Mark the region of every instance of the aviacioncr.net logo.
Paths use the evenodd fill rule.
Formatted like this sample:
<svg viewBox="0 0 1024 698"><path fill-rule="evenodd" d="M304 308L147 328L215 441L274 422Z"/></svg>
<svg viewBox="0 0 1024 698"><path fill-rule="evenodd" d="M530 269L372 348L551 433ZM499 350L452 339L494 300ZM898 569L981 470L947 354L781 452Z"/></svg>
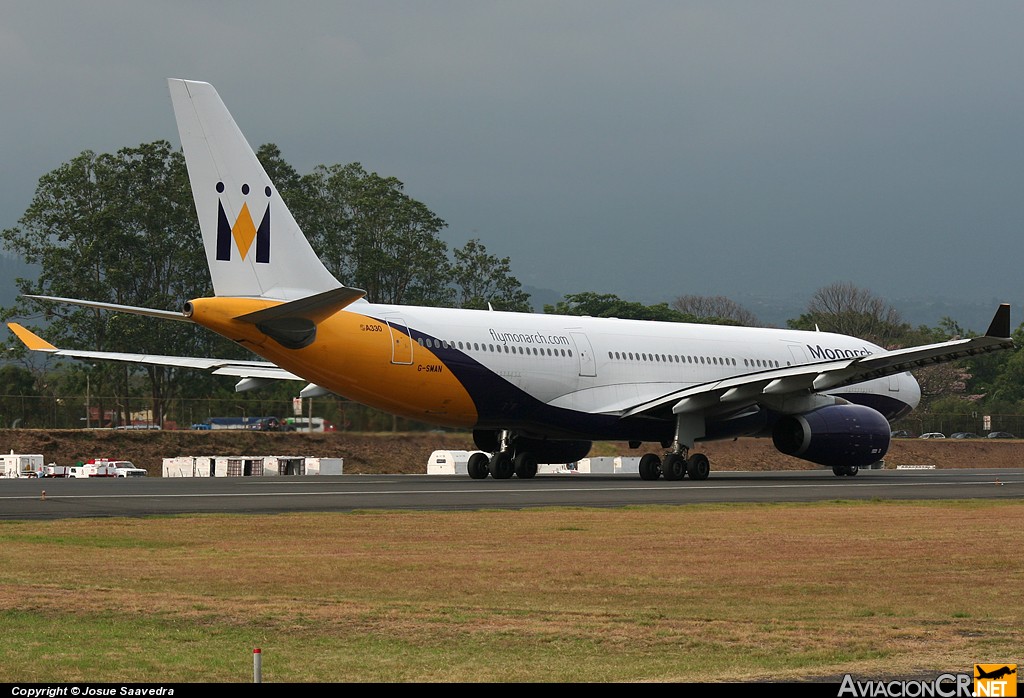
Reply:
<svg viewBox="0 0 1024 698"><path fill-rule="evenodd" d="M974 664L974 690L973 695L980 698L995 697L1005 698L1017 696L1017 664Z"/></svg>
<svg viewBox="0 0 1024 698"><path fill-rule="evenodd" d="M234 223L229 222L221 197L218 195L218 220L216 260L221 261L230 261L232 256L232 242L236 248L241 260L245 260L255 242L255 261L259 263L270 263L270 204L268 199L259 225L256 225L249 208L249 202L245 200ZM243 196L248 197L250 193L249 184L243 184L240 189ZM225 190L225 182L217 182L216 189L220 196ZM272 193L272 189L268 186L264 188L264 195L269 199Z"/></svg>

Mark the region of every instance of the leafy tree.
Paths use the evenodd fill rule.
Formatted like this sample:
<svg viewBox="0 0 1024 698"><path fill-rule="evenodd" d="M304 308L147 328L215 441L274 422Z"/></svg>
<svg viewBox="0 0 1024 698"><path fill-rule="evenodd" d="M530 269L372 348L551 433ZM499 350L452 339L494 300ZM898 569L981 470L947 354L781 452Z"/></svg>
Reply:
<svg viewBox="0 0 1024 698"><path fill-rule="evenodd" d="M464 308L487 309L489 302L498 310L524 312L531 312L528 294L522 290L521 284L512 276L508 257L501 258L487 253L485 246L477 239L471 239L463 248L454 250L455 261L452 267L452 277L457 295L456 302L458 306Z"/></svg>
<svg viewBox="0 0 1024 698"><path fill-rule="evenodd" d="M0 426L28 426L37 422L41 423L39 393L36 387L35 376L26 368L9 363L0 367Z"/></svg>
<svg viewBox="0 0 1024 698"><path fill-rule="evenodd" d="M180 307L187 299L209 294L209 278L182 155L163 140L108 154L84 153L40 178L34 198L16 227L2 231L4 247L41 268L38 279L17 279L20 293L81 298L119 304L164 308ZM158 354L203 352L209 345L209 337L182 323L171 323L21 298L13 307L2 310L5 318L43 313L49 322L44 334L54 342L72 347L111 351L132 351ZM95 373L99 392L110 386L120 394L128 396L133 368L106 364ZM178 371L164 366L145 366L157 415Z"/></svg>
<svg viewBox="0 0 1024 698"><path fill-rule="evenodd" d="M710 324L729 324L743 326L760 326L761 324L756 315L731 299L721 296L684 295L676 298L673 302L672 307L682 313L696 318L700 322Z"/></svg>
<svg viewBox="0 0 1024 698"><path fill-rule="evenodd" d="M691 322L695 320L692 316L686 315L670 307L665 303L648 306L636 302L626 301L613 294L600 294L593 292L584 292L575 294L568 294L554 306L548 304L544 306L544 313L582 316L679 322Z"/></svg>
<svg viewBox="0 0 1024 698"><path fill-rule="evenodd" d="M999 401L1005 403L1024 403L1024 353L1018 348L1021 347L1020 340L1017 336L1022 332L1019 327L1015 337L1016 348L1011 352L1000 352L1003 360L997 373L993 376L988 386L990 390L989 398L993 401ZM998 357L983 357L990 360Z"/></svg>
<svg viewBox="0 0 1024 698"><path fill-rule="evenodd" d="M296 215L296 209L303 208L302 198L306 193L303 179L296 169L284 160L279 147L272 143L266 143L257 148L256 154L258 159L293 214Z"/></svg>
<svg viewBox="0 0 1024 698"><path fill-rule="evenodd" d="M451 302L452 290L448 284L449 264L446 245L437 235L447 224L426 207L403 192L404 185L397 179L366 172L358 162L347 165L319 166L304 181L309 198L309 207L300 222L318 253L332 273L347 284L366 290L369 299L377 303L396 304L446 305Z"/></svg>
<svg viewBox="0 0 1024 698"><path fill-rule="evenodd" d="M1019 356L1024 336L1024 324L1013 333L1016 349L974 356L956 361L915 370L914 374L922 388L922 409L937 412L945 404L942 399L949 397L968 401L978 410L995 400L1001 403L1024 401L1024 384L1014 364L1024 361ZM922 327L909 337L907 344L923 344L976 335L966 331L952 318L944 317L935 329Z"/></svg>
<svg viewBox="0 0 1024 698"><path fill-rule="evenodd" d="M1020 358L1021 349L1024 345L1024 325L1020 325L1013 333L1015 348L1009 351L1002 351L991 354L975 356L964 360L973 375L969 385L969 392L977 395L986 401L994 399L1005 400L1004 396L1010 396L1019 391L1024 384L1015 384L1014 374L1018 371L1016 364L1024 359Z"/></svg>

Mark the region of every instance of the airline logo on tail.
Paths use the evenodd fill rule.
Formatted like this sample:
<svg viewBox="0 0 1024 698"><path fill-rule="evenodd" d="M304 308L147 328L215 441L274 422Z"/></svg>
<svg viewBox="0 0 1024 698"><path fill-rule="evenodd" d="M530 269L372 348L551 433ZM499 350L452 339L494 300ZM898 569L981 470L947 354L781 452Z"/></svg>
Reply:
<svg viewBox="0 0 1024 698"><path fill-rule="evenodd" d="M260 263L270 263L270 204L268 200L260 223L257 228L249 209L248 202L244 203L233 225L229 221L223 205L223 201L218 196L218 224L216 260L221 261L230 261L232 241L237 248L241 260L245 260L255 242L255 262ZM249 184L242 184L241 191L244 197L250 194ZM225 187L224 182L217 182L216 189L219 194L223 194ZM263 190L267 198L271 197L272 189L268 186Z"/></svg>

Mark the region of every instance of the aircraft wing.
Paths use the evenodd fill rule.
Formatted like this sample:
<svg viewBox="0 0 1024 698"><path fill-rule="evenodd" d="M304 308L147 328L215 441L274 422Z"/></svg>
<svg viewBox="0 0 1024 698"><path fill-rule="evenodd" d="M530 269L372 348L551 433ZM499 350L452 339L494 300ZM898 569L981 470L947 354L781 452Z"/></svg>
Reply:
<svg viewBox="0 0 1024 698"><path fill-rule="evenodd" d="M210 371L214 374L248 378L301 381L303 379L269 362L225 359L203 358L97 351L60 349L17 323L8 323L8 327L30 350L48 353L52 355L84 360L90 359L176 367L182 367Z"/></svg>
<svg viewBox="0 0 1024 698"><path fill-rule="evenodd" d="M982 336L883 352L871 355L792 366L730 377L726 379L688 387L638 404L622 411L620 416L627 417L648 414L680 413L738 409L767 400L827 390L902 373L913 369L995 351L1013 348L1014 344L1010 336L1009 306L1004 304L999 307L986 334Z"/></svg>

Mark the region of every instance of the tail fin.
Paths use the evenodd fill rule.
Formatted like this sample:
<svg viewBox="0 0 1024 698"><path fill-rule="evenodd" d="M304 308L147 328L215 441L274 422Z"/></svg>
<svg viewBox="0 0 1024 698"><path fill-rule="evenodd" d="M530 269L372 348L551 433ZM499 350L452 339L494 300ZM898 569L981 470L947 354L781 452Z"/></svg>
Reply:
<svg viewBox="0 0 1024 698"><path fill-rule="evenodd" d="M342 286L324 266L311 247L248 143L211 84L170 78L169 87L215 293L219 296L241 296L293 300Z"/></svg>

